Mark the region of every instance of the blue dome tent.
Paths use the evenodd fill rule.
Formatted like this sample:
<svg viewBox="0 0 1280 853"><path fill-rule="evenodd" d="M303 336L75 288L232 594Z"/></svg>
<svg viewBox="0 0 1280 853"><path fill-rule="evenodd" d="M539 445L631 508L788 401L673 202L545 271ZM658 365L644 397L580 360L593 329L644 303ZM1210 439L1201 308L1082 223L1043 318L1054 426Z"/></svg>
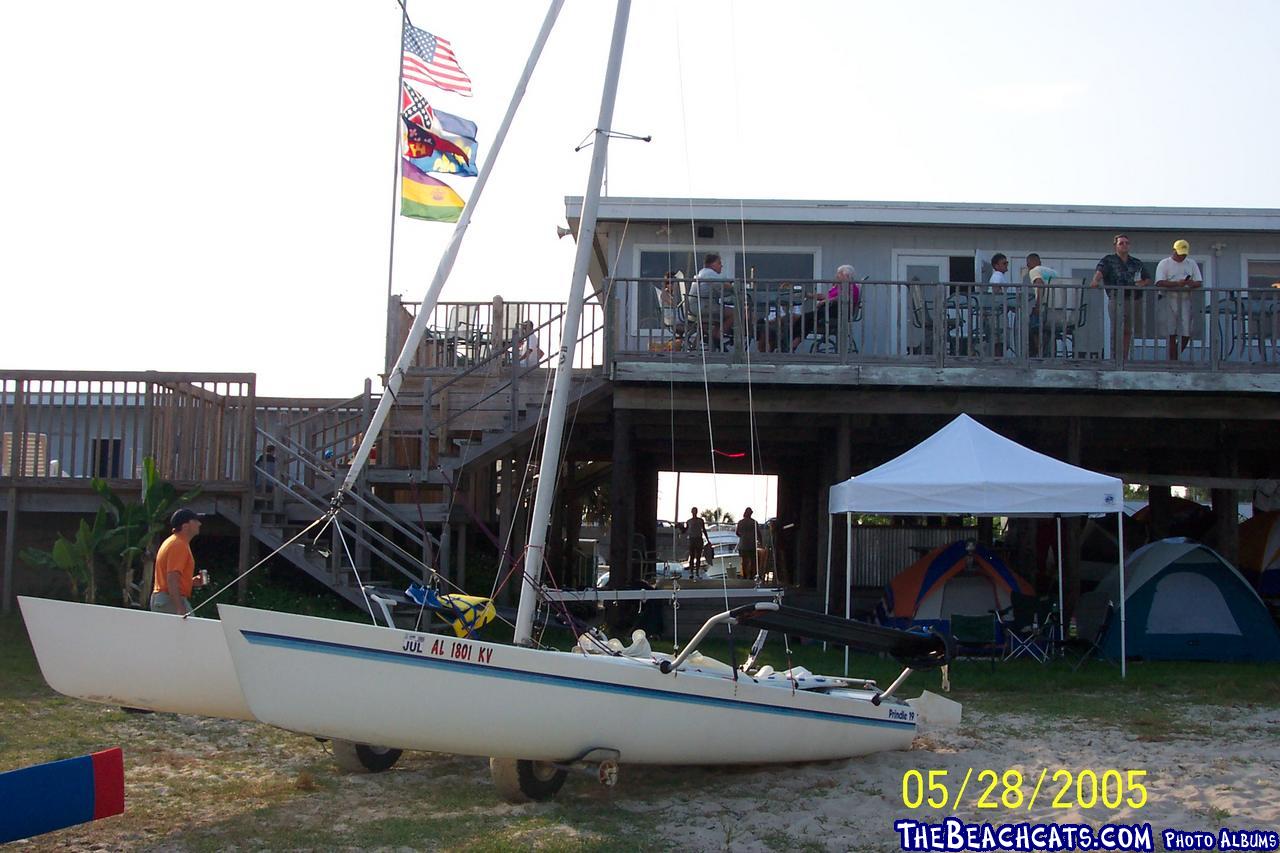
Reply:
<svg viewBox="0 0 1280 853"><path fill-rule="evenodd" d="M1128 657L1150 660L1280 661L1280 633L1253 586L1227 561L1210 547L1185 539L1164 539L1149 544L1131 554L1127 561L1126 606L1128 612L1126 643ZM1080 599L1079 616L1081 635L1090 636L1103 622L1108 603L1119 605L1120 587L1117 572L1112 572L1095 590ZM1120 622L1113 619L1101 643L1102 650L1113 659L1120 658Z"/></svg>

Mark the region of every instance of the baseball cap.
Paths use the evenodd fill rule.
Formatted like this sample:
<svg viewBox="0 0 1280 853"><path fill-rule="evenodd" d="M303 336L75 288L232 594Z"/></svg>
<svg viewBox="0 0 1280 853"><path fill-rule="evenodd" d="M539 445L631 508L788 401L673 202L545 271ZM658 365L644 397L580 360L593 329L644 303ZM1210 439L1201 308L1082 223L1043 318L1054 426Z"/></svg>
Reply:
<svg viewBox="0 0 1280 853"><path fill-rule="evenodd" d="M205 516L199 514L188 508L180 508L171 515L170 522L170 529L177 530L189 521L194 520L203 521Z"/></svg>
<svg viewBox="0 0 1280 853"><path fill-rule="evenodd" d="M1173 244L1173 250L1175 253L1184 255L1189 254L1190 247L1188 242L1184 239L1178 239Z"/></svg>

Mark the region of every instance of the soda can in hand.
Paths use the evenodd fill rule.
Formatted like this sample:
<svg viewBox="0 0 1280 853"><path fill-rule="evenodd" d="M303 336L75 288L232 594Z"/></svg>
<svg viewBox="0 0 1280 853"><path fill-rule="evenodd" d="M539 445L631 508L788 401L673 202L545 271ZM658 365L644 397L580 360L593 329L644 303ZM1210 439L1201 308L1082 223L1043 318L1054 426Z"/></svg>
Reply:
<svg viewBox="0 0 1280 853"><path fill-rule="evenodd" d="M201 579L202 586L208 586L210 581L209 573L207 569L205 570L201 570L199 574Z"/></svg>

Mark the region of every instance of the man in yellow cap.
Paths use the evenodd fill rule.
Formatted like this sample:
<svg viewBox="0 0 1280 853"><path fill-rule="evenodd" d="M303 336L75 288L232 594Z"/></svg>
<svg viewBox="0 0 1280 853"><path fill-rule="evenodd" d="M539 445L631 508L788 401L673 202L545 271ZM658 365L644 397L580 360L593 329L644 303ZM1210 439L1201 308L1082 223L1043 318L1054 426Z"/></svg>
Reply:
<svg viewBox="0 0 1280 853"><path fill-rule="evenodd" d="M1190 249L1189 243L1184 239L1178 239L1173 243L1171 256L1161 260L1157 266L1155 283L1163 297L1158 318L1168 331L1168 360L1176 361L1189 344L1192 334L1196 306L1189 291L1201 287L1203 280L1198 264L1188 257Z"/></svg>

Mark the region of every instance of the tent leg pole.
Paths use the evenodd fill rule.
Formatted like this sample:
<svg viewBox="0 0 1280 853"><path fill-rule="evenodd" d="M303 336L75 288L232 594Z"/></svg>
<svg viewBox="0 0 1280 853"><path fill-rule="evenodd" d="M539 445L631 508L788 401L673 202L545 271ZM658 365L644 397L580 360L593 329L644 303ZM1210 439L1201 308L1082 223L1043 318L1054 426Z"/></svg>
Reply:
<svg viewBox="0 0 1280 853"><path fill-rule="evenodd" d="M1120 621L1120 666L1122 679L1127 678L1127 659L1126 636L1127 632L1126 613L1125 553L1123 523L1123 508L1117 513L1118 521L1118 539L1119 553L1118 562L1120 586L1120 603L1119 607Z"/></svg>
<svg viewBox="0 0 1280 853"><path fill-rule="evenodd" d="M845 598L845 619L851 618L851 598L853 566L852 561L852 513L846 512L846 583L844 592ZM849 649L846 645L844 657L844 675L847 679L849 673Z"/></svg>
<svg viewBox="0 0 1280 853"><path fill-rule="evenodd" d="M1062 529L1062 518L1059 514L1055 515L1057 543L1056 551L1057 557L1058 583L1058 602L1059 606L1058 617L1058 638L1060 646L1065 640L1063 621L1065 617L1065 606L1063 572Z"/></svg>
<svg viewBox="0 0 1280 853"><path fill-rule="evenodd" d="M833 542L833 519L830 513L828 513L828 529L826 563L826 567L824 577L824 615L830 615L830 608L831 586L830 582L831 572L831 565ZM828 644L825 640L823 643L823 651L826 652L828 648Z"/></svg>

